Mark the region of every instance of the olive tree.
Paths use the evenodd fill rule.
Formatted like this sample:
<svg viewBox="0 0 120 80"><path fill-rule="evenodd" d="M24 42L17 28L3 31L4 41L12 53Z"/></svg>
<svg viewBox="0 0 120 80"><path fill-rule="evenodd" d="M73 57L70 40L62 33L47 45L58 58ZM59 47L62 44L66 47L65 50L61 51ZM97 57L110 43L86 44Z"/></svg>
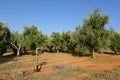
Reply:
<svg viewBox="0 0 120 80"><path fill-rule="evenodd" d="M57 32L53 32L50 37L52 39L50 39L53 46L53 49L57 51L58 54L61 49L61 34Z"/></svg>
<svg viewBox="0 0 120 80"><path fill-rule="evenodd" d="M94 59L95 57L95 53L93 52L100 50L100 49L105 47L107 45L108 41L108 33L105 29L105 26L108 22L109 17L107 15L101 14L99 10L97 9L95 10L89 15L90 16L84 19L83 28L84 34L85 34L87 38L86 43L88 48L89 46L89 48L92 53Z"/></svg>
<svg viewBox="0 0 120 80"><path fill-rule="evenodd" d="M23 46L24 42L24 38L22 32L21 34L17 31L12 31L11 34L11 46L13 49L14 53L17 53L17 56L20 56L20 51Z"/></svg>
<svg viewBox="0 0 120 80"><path fill-rule="evenodd" d="M71 39L70 34L71 36L71 31L65 31L67 32L63 32L61 35L61 46L62 44L61 49L64 53L65 52L71 51L72 46Z"/></svg>
<svg viewBox="0 0 120 80"><path fill-rule="evenodd" d="M48 39L47 35L43 34L40 30L39 32L37 26L33 25L31 27L25 26L24 29L23 34L25 38L25 46L27 50L37 50L35 49L39 47L40 48L41 48L42 51L43 47L45 47L46 40Z"/></svg>

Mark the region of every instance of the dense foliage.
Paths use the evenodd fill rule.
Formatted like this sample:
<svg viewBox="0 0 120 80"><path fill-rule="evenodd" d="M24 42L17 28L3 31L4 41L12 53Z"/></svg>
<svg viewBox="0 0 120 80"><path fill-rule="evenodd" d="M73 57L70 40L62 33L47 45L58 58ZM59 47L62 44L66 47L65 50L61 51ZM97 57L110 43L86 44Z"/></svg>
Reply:
<svg viewBox="0 0 120 80"><path fill-rule="evenodd" d="M7 49L9 44L10 44L10 31L7 24L6 24L2 22L0 22L0 55L1 55L5 52L6 52Z"/></svg>
<svg viewBox="0 0 120 80"><path fill-rule="evenodd" d="M111 42L110 46L111 50L113 50L115 53L116 55L118 51L119 53L120 51L120 34L116 32L112 29L110 31L110 44Z"/></svg>

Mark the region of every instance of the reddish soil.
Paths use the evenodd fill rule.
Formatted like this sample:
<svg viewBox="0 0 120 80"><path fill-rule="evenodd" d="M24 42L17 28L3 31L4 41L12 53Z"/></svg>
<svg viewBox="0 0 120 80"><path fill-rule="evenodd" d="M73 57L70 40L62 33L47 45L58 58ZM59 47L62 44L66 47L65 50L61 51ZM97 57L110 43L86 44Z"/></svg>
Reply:
<svg viewBox="0 0 120 80"><path fill-rule="evenodd" d="M42 54L38 56L39 60L39 62L43 62L43 61L47 63L43 65L42 64L42 68L40 72L37 73L40 74L47 74L53 72L52 66L53 67L55 65L66 64L71 65L77 67L83 68L83 69L87 70L91 71L89 70L105 71L106 71L117 68L118 67L120 67L120 55L104 54L96 54L96 58L94 59L90 58L92 57L86 56L81 57L75 56L70 55L72 54L64 53L58 53L60 54L52 53L46 53ZM10 62L22 62L26 64L30 64L33 63L35 56L31 55L24 55L20 57L16 57L9 61ZM20 67L20 70L25 71L33 71L34 69L34 65L31 67ZM85 77L90 75L87 73L83 73L85 74L80 75L80 77ZM71 77L70 80L75 80L74 78L72 79ZM7 54L3 55L6 56L7 56ZM3 61L2 58L0 60ZM9 54L10 56L10 53Z"/></svg>
<svg viewBox="0 0 120 80"><path fill-rule="evenodd" d="M45 53L45 54L40 55L43 60L50 61L53 63L51 64L46 64L49 65L66 64L69 64L73 66L75 66L87 69L102 71L105 71L110 70L115 68L120 67L120 55L105 54L96 54L96 57L98 58L93 59L89 57L81 57L73 56L69 54L62 53L56 54Z"/></svg>

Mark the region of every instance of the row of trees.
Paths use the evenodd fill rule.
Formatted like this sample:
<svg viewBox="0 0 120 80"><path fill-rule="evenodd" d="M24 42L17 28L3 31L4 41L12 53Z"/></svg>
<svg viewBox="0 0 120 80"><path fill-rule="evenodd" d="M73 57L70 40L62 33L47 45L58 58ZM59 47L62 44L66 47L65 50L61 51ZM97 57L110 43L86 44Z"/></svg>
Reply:
<svg viewBox="0 0 120 80"><path fill-rule="evenodd" d="M108 22L109 18L107 15L101 14L99 10L97 9L96 9L87 17L84 19L82 26L78 25L75 30L76 31L70 32L72 31L66 31L61 33L57 32L54 32L50 35L52 36L46 36L48 35L42 33L42 31L39 31L36 25L29 26L25 26L23 31L24 32L20 33L17 31L13 32L15 31L10 32L9 28L4 25L5 24L1 22L0 25L0 54L4 53L6 50L8 45L10 44L13 49L14 52L17 53L18 57L20 54L20 52L25 52L28 50L33 50L33 52L36 48L40 48L42 52L43 51L54 52L60 53L58 52L74 52L74 54L81 55L92 53L94 59L95 57L95 52L99 52L100 53L102 52L104 48L111 48L115 53L120 52L120 34L116 32L111 28L110 30L106 30L105 27L105 26Z"/></svg>

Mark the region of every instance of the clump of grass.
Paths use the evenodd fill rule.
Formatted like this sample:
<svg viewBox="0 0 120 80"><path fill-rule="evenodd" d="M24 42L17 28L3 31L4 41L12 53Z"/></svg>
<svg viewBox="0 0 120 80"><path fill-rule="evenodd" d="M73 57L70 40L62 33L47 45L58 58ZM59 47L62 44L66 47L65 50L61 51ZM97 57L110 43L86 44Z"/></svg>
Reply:
<svg viewBox="0 0 120 80"><path fill-rule="evenodd" d="M74 72L83 73L85 70L81 68L72 66L67 64L59 64L61 65L56 65L51 68L55 71L66 72Z"/></svg>
<svg viewBox="0 0 120 80"><path fill-rule="evenodd" d="M41 80L68 80L69 78L76 77L77 80L77 76L85 72L85 70L80 68L69 65L63 64L59 64L61 65L56 65L52 67L53 71L54 72L46 75L41 76L40 79ZM78 80L79 80L79 79L78 78Z"/></svg>
<svg viewBox="0 0 120 80"><path fill-rule="evenodd" d="M95 71L90 74L93 74L89 77L82 79L85 80L120 80L120 68L118 69L105 72L97 72Z"/></svg>
<svg viewBox="0 0 120 80"><path fill-rule="evenodd" d="M0 65L0 70L4 70L4 69L8 70L19 67L21 64L20 63L8 62L7 63Z"/></svg>
<svg viewBox="0 0 120 80"><path fill-rule="evenodd" d="M29 67L33 66L33 63L29 63L19 62L7 62L3 64L0 64L0 71L5 69L6 70L11 70L17 68L25 67Z"/></svg>

